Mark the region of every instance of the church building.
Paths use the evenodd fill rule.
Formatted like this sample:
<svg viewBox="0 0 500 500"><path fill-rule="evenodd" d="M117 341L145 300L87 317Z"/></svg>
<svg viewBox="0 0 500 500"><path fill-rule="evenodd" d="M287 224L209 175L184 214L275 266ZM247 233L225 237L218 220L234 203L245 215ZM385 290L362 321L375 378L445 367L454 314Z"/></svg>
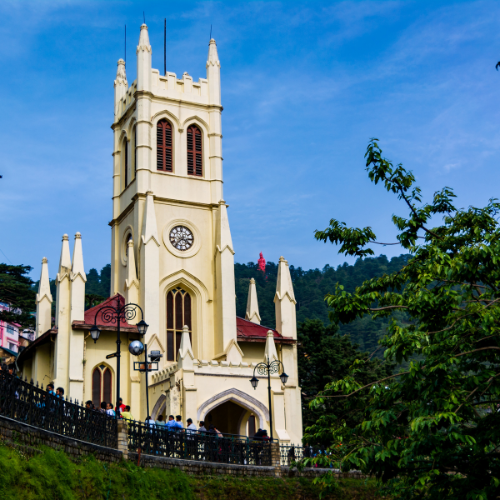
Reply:
<svg viewBox="0 0 500 500"><path fill-rule="evenodd" d="M117 323L107 323L99 309L105 305L140 304L148 330L142 339L136 326L142 314L121 319L120 395L138 421L147 418L145 375L134 369L134 362L145 360L130 354L128 348L131 341L139 339L151 350L161 351L159 370L148 375L149 408L152 418L172 414L215 425L223 433L251 435L259 428L270 430L272 420L274 437L285 443L300 443L302 436L301 391L298 383L295 299L288 263L280 257L275 298L276 330L261 326L255 281L250 280L246 318L236 317L234 252L223 189L220 64L215 39L209 42L206 77L195 81L185 72L180 79L170 71L163 75L152 67L152 53L147 26L142 24L137 49L137 80L128 85L124 60L119 59L115 83L114 118L112 129L114 134L111 237L111 291L106 302L85 311L85 275L81 234L76 233L71 257L69 237L64 234L56 281L57 293L54 326L47 259L43 259L37 302L37 339L19 355L18 362L23 375L45 385L50 382L63 387L72 400L115 403L116 397L117 357L106 359L117 347ZM256 375L260 382L255 390L250 382L257 364L266 360L280 360L289 378L285 385L280 378L281 370L271 375L271 399L269 403L267 375ZM102 333L95 343L90 331L95 322Z"/></svg>

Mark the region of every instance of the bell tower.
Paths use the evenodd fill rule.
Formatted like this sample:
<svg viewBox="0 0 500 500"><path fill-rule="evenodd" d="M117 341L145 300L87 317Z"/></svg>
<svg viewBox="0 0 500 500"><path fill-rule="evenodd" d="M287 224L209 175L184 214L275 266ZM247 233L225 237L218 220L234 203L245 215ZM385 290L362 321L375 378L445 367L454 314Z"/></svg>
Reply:
<svg viewBox="0 0 500 500"><path fill-rule="evenodd" d="M149 41L148 26L142 24L137 49L137 80L128 86L124 61L120 59L115 81L113 179L112 258L111 294L120 293L128 298L136 297L149 325L146 342L164 353L162 366L177 361L184 325L188 326L194 358L226 360L229 350L237 343L233 248L226 205L223 198L220 65L215 39L210 40L206 65L207 76L196 81L185 72L180 79L171 71L163 75L151 66L152 49Z"/></svg>

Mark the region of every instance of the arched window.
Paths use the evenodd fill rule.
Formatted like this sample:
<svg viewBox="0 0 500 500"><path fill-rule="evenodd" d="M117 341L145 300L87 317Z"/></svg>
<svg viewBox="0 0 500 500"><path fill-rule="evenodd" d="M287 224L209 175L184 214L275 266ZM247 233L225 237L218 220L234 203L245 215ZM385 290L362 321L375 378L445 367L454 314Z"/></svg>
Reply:
<svg viewBox="0 0 500 500"><path fill-rule="evenodd" d="M124 143L125 154L124 157L124 173L125 189L128 185L129 181L129 174L128 170L129 166L128 143L128 142L125 138Z"/></svg>
<svg viewBox="0 0 500 500"><path fill-rule="evenodd" d="M203 176L202 144L202 135L200 130L196 125L191 125L187 131L187 144L188 166L188 175Z"/></svg>
<svg viewBox="0 0 500 500"><path fill-rule="evenodd" d="M168 292L166 302L167 328L167 361L175 361L180 347L183 326L187 325L189 329L191 344L192 342L191 298L190 294L179 287Z"/></svg>
<svg viewBox="0 0 500 500"><path fill-rule="evenodd" d="M160 120L157 124L157 170L162 171L171 172L173 171L172 138L172 125L166 120Z"/></svg>
<svg viewBox="0 0 500 500"><path fill-rule="evenodd" d="M96 408L99 408L102 401L113 404L112 397L112 374L110 369L103 364L101 364L94 369L92 375L92 401Z"/></svg>

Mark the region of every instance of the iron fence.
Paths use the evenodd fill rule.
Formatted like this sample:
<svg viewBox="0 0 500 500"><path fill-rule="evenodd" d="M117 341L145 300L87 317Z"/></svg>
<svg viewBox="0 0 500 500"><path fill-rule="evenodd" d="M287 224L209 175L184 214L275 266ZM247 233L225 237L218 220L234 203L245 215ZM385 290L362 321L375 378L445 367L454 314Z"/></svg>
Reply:
<svg viewBox="0 0 500 500"><path fill-rule="evenodd" d="M264 466L271 465L271 446L270 442L256 440L243 436L227 436L220 437L213 433L174 429L163 426L150 425L136 421L128 421L128 446L130 451L139 451L144 454L199 461L205 461L244 465L260 465Z"/></svg>
<svg viewBox="0 0 500 500"><path fill-rule="evenodd" d="M31 382L24 381L4 371L0 371L0 414L36 427L47 430L65 436L112 448L117 448L117 420L102 413L89 409L77 404L49 393Z"/></svg>
<svg viewBox="0 0 500 500"><path fill-rule="evenodd" d="M318 447L308 446L299 446L291 444L292 445L280 445L280 464L284 466L291 466L293 462L299 462L304 458L308 458L317 456L321 451Z"/></svg>

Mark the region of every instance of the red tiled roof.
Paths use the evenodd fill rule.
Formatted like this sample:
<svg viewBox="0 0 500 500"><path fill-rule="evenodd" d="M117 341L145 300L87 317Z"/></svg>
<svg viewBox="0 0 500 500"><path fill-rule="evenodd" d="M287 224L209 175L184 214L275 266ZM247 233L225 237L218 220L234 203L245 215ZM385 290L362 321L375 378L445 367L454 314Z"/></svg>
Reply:
<svg viewBox="0 0 500 500"><path fill-rule="evenodd" d="M250 341L265 342L267 337L267 333L269 330L273 331L275 342L281 343L295 342L292 338L284 337L274 329L254 323L242 318L238 317L236 318L237 330L237 337L239 341Z"/></svg>
<svg viewBox="0 0 500 500"><path fill-rule="evenodd" d="M84 312L84 325L94 325L97 311L106 306L116 307L118 302L121 308L125 303L125 298L120 294L118 293ZM117 325L116 322L106 322L103 318L103 313L106 314L106 311L100 311L97 316L96 324L104 330L109 329L115 329ZM129 323L120 318L120 328L135 328L135 325L142 319L140 311L136 311L139 313ZM81 325L83 322L74 322L74 325ZM108 312L112 312L109 308Z"/></svg>

